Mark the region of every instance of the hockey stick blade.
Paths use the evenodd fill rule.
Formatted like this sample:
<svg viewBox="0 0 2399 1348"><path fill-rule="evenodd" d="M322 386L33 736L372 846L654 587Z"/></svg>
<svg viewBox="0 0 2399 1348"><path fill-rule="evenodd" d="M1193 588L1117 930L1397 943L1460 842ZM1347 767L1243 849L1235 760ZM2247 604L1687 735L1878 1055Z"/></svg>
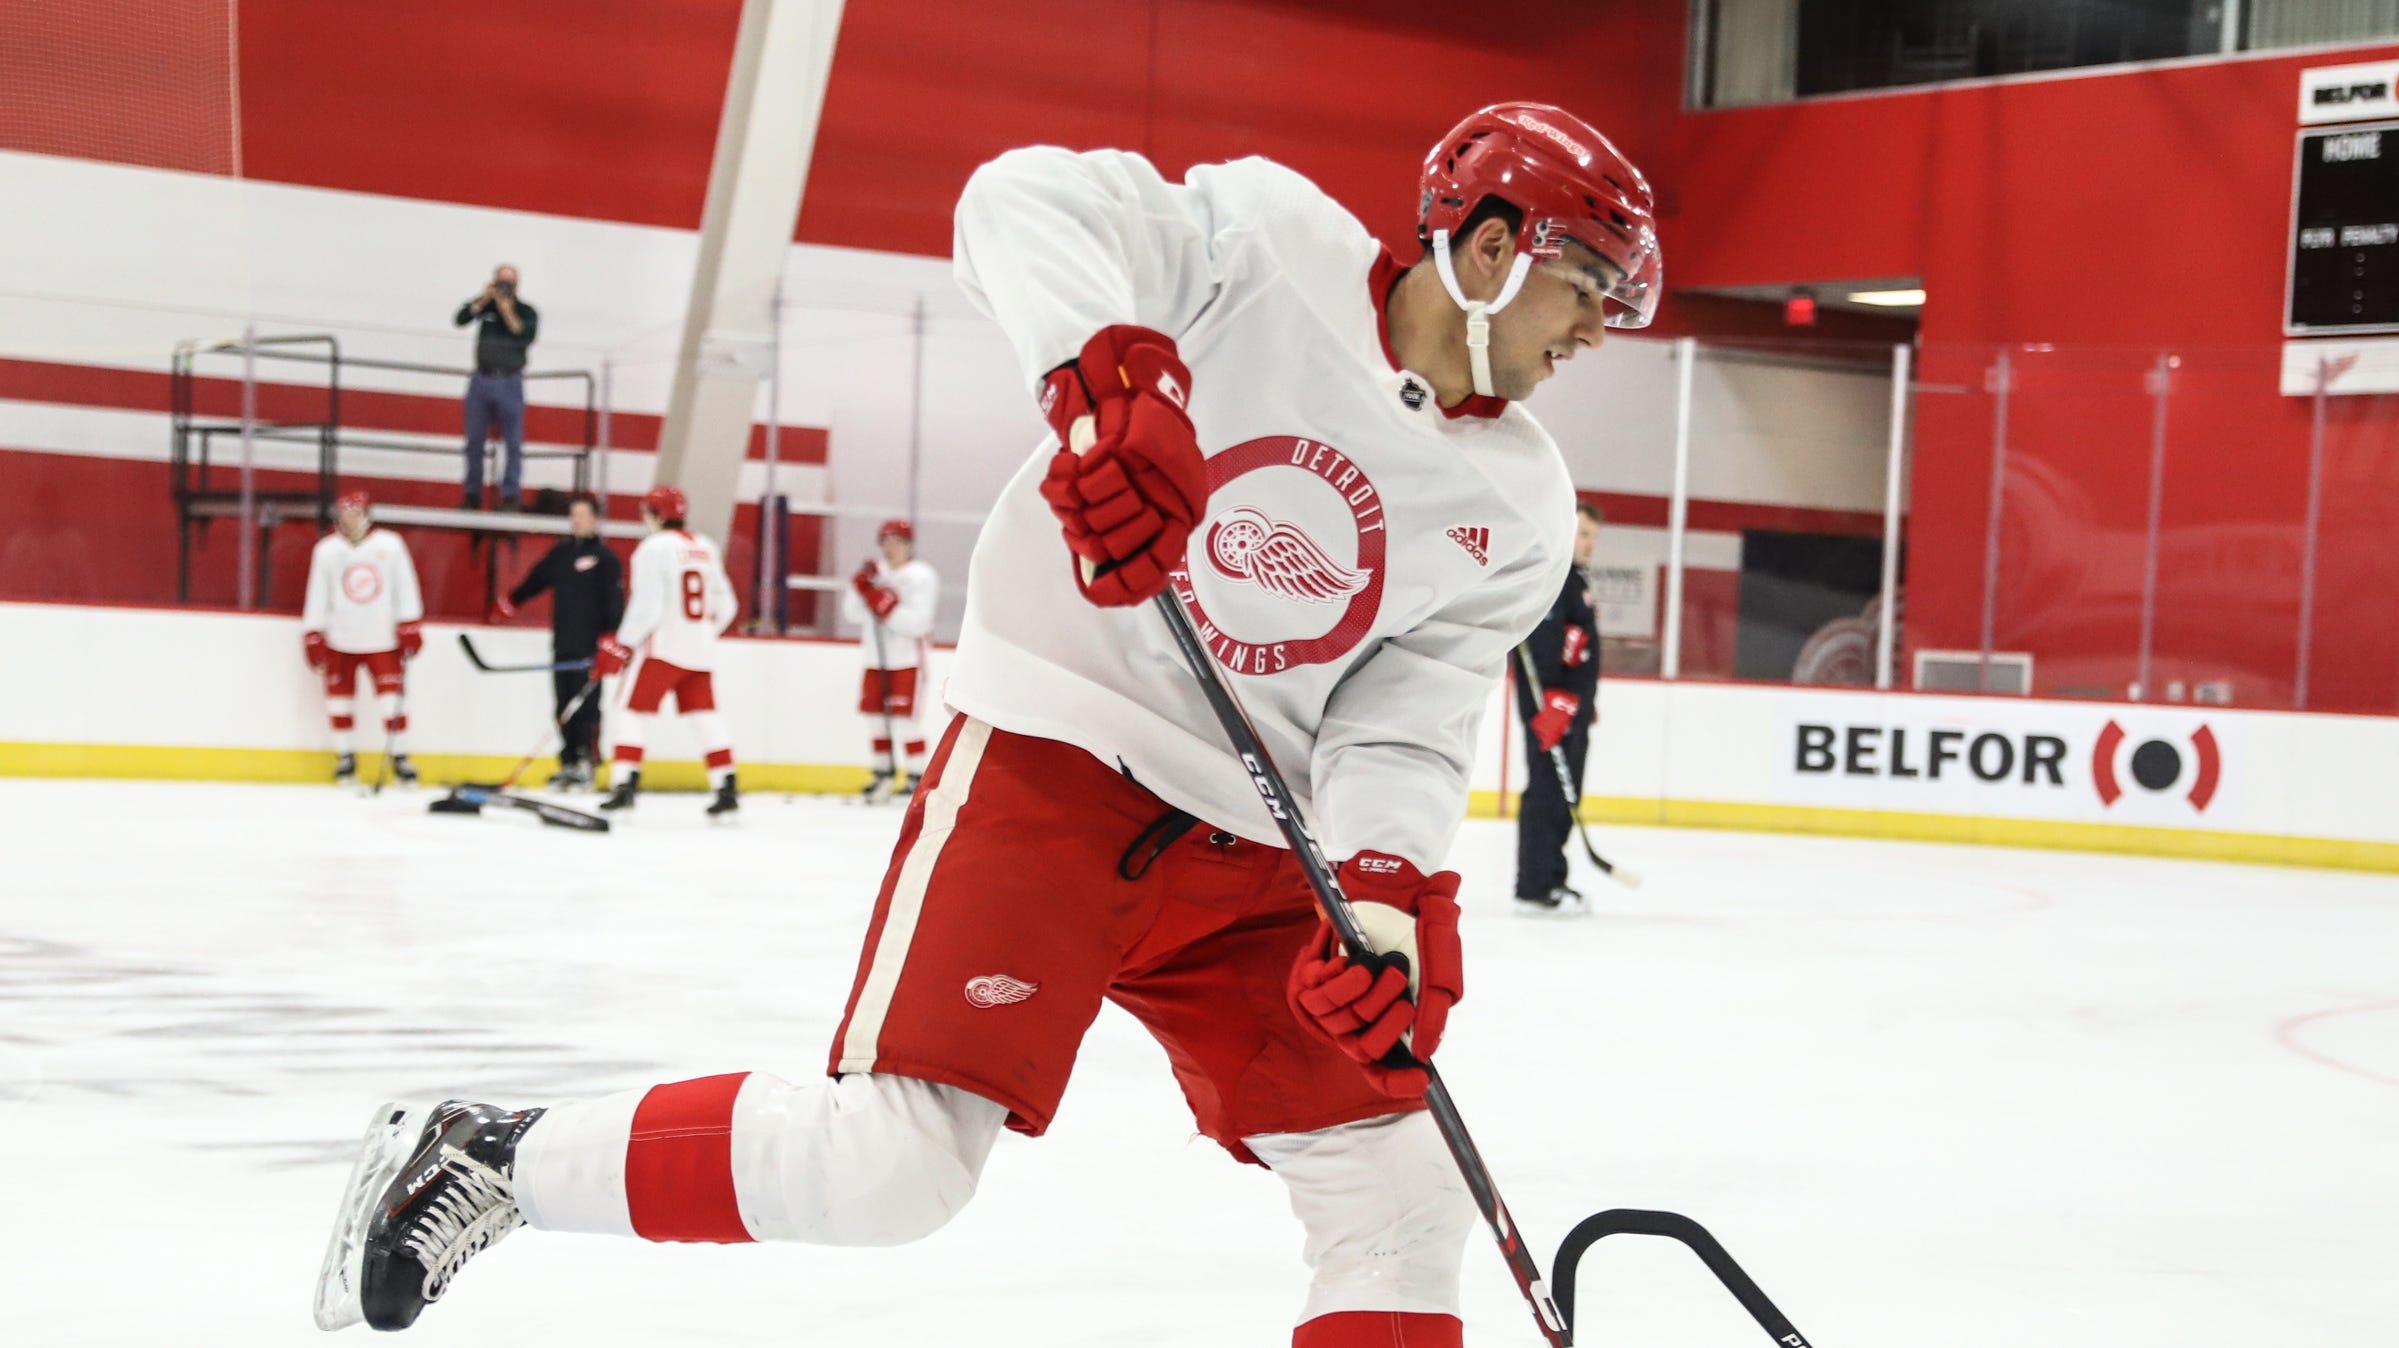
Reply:
<svg viewBox="0 0 2399 1348"><path fill-rule="evenodd" d="M1172 581L1153 601L1225 734L1248 771L1266 809L1284 835L1309 882L1323 914L1353 958L1363 960L1374 956L1333 870L1307 826L1284 779L1199 635ZM1569 1324L1552 1299L1540 1269L1525 1244L1440 1075L1429 1061L1415 1059L1404 1049L1395 1049L1394 1056L1422 1069L1428 1080L1424 1103L1550 1348L1572 1348Z"/></svg>
<svg viewBox="0 0 2399 1348"><path fill-rule="evenodd" d="M434 803L435 812L480 814L482 806L503 807L533 814L545 825L606 834L611 831L610 821L604 817L576 810L532 797L485 787L468 785L453 788L451 796Z"/></svg>
<svg viewBox="0 0 2399 1348"><path fill-rule="evenodd" d="M467 634L459 633L459 644L470 662L478 671L490 673L527 672L553 672L590 669L593 663L590 659L550 662L507 664L493 664L486 661L477 650Z"/></svg>
<svg viewBox="0 0 2399 1348"><path fill-rule="evenodd" d="M1559 1247L1550 1284L1570 1327L1576 1306L1578 1265L1591 1244L1615 1234L1646 1234L1672 1239L1691 1249L1776 1344L1786 1348L1811 1348L1810 1343L1754 1282L1711 1233L1691 1218L1678 1213L1635 1209L1613 1209L1590 1216L1573 1228Z"/></svg>

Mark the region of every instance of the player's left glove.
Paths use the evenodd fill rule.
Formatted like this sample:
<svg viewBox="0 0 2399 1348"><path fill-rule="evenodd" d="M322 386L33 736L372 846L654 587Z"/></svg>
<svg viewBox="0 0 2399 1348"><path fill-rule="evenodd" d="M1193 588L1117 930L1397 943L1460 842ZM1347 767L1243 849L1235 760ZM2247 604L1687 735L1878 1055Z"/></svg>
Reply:
<svg viewBox="0 0 2399 1348"><path fill-rule="evenodd" d="M1428 1061L1439 1044L1450 1009L1463 996L1462 955L1458 934L1457 873L1445 870L1426 877L1405 859L1371 851L1359 853L1339 868L1338 875L1364 933L1377 952L1371 963L1352 963L1326 920L1294 964L1287 982L1287 999L1297 1015L1360 1064L1375 1086L1387 1094L1403 1097L1421 1096L1430 1082L1422 1068L1390 1061L1405 1037L1415 1062Z"/></svg>
<svg viewBox="0 0 2399 1348"><path fill-rule="evenodd" d="M879 573L875 561L869 558L852 578L852 586L877 620L885 619L898 607L899 597L895 590L879 584Z"/></svg>
<svg viewBox="0 0 2399 1348"><path fill-rule="evenodd" d="M1171 338L1142 326L1114 325L1091 336L1076 359L1049 372L1042 391L1042 411L1062 441L1040 488L1077 559L1076 576L1084 597L1101 606L1126 606L1145 602L1165 588L1168 572L1182 561L1190 533L1203 513L1208 492L1205 463L1186 409L1192 379Z"/></svg>
<svg viewBox="0 0 2399 1348"><path fill-rule="evenodd" d="M326 637L323 632L311 630L303 633L304 659L311 670L323 672L328 665L330 648Z"/></svg>
<svg viewBox="0 0 2399 1348"><path fill-rule="evenodd" d="M614 632L601 635L597 644L592 671L592 678L604 678L620 673L629 663L633 654L632 648L620 641Z"/></svg>
<svg viewBox="0 0 2399 1348"><path fill-rule="evenodd" d="M422 649L424 643L420 623L416 621L398 623L397 630L399 652L403 661L412 660Z"/></svg>
<svg viewBox="0 0 2399 1348"><path fill-rule="evenodd" d="M1553 689L1546 692L1542 710L1533 717L1529 726L1540 749L1546 752L1558 746L1569 732L1573 721L1581 706L1581 699L1573 694Z"/></svg>

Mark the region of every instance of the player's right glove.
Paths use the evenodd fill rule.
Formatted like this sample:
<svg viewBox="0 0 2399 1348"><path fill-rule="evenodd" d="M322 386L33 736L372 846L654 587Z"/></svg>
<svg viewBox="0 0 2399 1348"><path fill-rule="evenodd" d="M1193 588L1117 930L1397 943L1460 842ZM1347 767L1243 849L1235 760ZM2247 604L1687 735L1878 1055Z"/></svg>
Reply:
<svg viewBox="0 0 2399 1348"><path fill-rule="evenodd" d="M310 669L321 672L327 667L329 660L329 645L325 636L321 631L304 631L303 638L304 657Z"/></svg>
<svg viewBox="0 0 2399 1348"><path fill-rule="evenodd" d="M877 620L886 619L899 603L899 597L895 590L878 584L880 576L876 562L870 557L852 577L852 586Z"/></svg>
<svg viewBox="0 0 2399 1348"><path fill-rule="evenodd" d="M1076 576L1083 595L1098 606L1125 606L1145 602L1165 588L1168 572L1182 561L1189 535L1203 513L1208 492L1205 463L1187 410L1191 378L1170 337L1140 326L1115 324L1090 337L1077 359L1049 372L1042 393L1042 410L1062 441L1040 488L1077 560Z"/></svg>
<svg viewBox="0 0 2399 1348"><path fill-rule="evenodd" d="M1430 1082L1421 1067L1395 1065L1391 1060L1404 1035L1415 1061L1428 1061L1440 1042L1450 1008L1463 997L1462 954L1458 935L1457 872L1445 871L1426 877L1404 858L1369 851L1356 854L1337 871L1364 935L1378 952L1371 963L1352 963L1328 922L1320 919L1318 931L1297 959L1287 981L1287 999L1297 1015L1357 1062L1377 1088L1395 1097L1420 1096Z"/></svg>
<svg viewBox="0 0 2399 1348"><path fill-rule="evenodd" d="M1558 746L1570 730L1573 719L1580 709L1581 699L1573 694L1553 689L1545 694L1542 710L1531 719L1530 728L1540 749L1546 752Z"/></svg>
<svg viewBox="0 0 2399 1348"><path fill-rule="evenodd" d="M633 649L619 640L614 632L602 635L597 643L592 670L593 678L604 678L622 672L633 656Z"/></svg>
<svg viewBox="0 0 2399 1348"><path fill-rule="evenodd" d="M495 599L494 612L497 617L504 620L515 617L519 608L509 595L503 593Z"/></svg>

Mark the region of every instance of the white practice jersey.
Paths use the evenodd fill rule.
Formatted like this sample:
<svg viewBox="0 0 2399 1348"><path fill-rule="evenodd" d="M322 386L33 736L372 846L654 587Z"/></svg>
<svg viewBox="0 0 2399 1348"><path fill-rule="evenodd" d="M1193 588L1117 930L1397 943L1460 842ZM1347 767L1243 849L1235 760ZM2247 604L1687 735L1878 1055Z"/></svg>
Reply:
<svg viewBox="0 0 2399 1348"><path fill-rule="evenodd" d="M643 540L631 555L628 603L617 633L619 640L643 655L689 671L713 671L718 635L736 619L739 605L713 541L683 529L661 529Z"/></svg>
<svg viewBox="0 0 2399 1348"><path fill-rule="evenodd" d="M397 625L423 619L423 602L409 548L397 534L372 528L355 544L337 531L321 539L312 552L303 609L303 629L324 633L330 649L347 653L375 653L398 648Z"/></svg>
<svg viewBox="0 0 2399 1348"><path fill-rule="evenodd" d="M1010 336L1030 389L1104 326L1137 323L1174 337L1193 377L1189 411L1208 459L1209 507L1174 582L1330 856L1382 849L1434 870L1463 818L1480 719L1510 652L1550 608L1571 560L1575 494L1553 441L1524 409L1481 398L1445 413L1423 377L1398 368L1384 337L1383 300L1402 270L1344 209L1294 172L1260 158L1199 167L1173 185L1137 154L1042 147L1007 153L976 172L957 209L954 257L963 288ZM1157 614L1146 606L1101 610L1080 597L1057 523L1036 489L1057 442L1049 436L1004 489L976 546L949 705L1005 730L1069 742L1124 770L1170 804L1257 842L1283 842Z"/></svg>
<svg viewBox="0 0 2399 1348"><path fill-rule="evenodd" d="M875 562L879 584L896 591L899 603L882 622L881 655L878 660L877 635L870 622L872 614L854 588L844 587L839 598L841 619L864 628L859 642L865 669L916 669L925 663L925 646L935 622L939 585L938 576L928 562L913 559L896 569L879 559Z"/></svg>

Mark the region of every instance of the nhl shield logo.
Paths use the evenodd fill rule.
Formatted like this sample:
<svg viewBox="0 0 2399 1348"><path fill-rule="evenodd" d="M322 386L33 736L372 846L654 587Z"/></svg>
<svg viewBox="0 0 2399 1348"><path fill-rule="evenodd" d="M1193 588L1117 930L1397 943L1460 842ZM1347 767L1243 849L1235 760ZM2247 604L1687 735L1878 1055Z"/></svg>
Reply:
<svg viewBox="0 0 2399 1348"><path fill-rule="evenodd" d="M1399 395L1405 406L1411 411L1420 410L1429 397L1429 390L1415 378L1411 377L1404 380L1400 388Z"/></svg>

